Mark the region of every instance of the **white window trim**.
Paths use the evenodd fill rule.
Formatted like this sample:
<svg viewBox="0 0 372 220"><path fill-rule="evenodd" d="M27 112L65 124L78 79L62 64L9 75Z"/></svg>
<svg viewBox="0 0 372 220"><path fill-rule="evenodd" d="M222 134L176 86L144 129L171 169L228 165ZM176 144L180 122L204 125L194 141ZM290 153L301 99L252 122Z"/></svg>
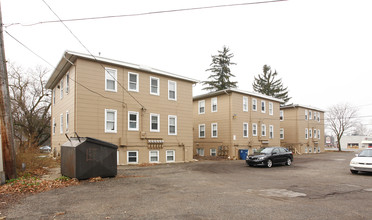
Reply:
<svg viewBox="0 0 372 220"><path fill-rule="evenodd" d="M305 109L305 120L308 120L308 110Z"/></svg>
<svg viewBox="0 0 372 220"><path fill-rule="evenodd" d="M150 76L150 93L151 95L155 95L159 96L160 94L160 79L156 77ZM157 93L153 93L152 90L152 82L153 78L155 80L157 80Z"/></svg>
<svg viewBox="0 0 372 220"><path fill-rule="evenodd" d="M70 79L70 75L68 71L66 74L66 94L70 93L69 92L69 88L70 82L69 83Z"/></svg>
<svg viewBox="0 0 372 220"><path fill-rule="evenodd" d="M211 137L213 138L217 138L218 136L218 123L211 123ZM216 136L213 135L213 126L216 125Z"/></svg>
<svg viewBox="0 0 372 220"><path fill-rule="evenodd" d="M128 111L128 130L131 131L138 131L139 129L139 112L132 111ZM130 128L130 115L136 115L136 128Z"/></svg>
<svg viewBox="0 0 372 220"><path fill-rule="evenodd" d="M197 155L202 156L206 155L205 154L204 150L205 152L204 148L198 148L195 150L197 151ZM201 155L199 151L198 152L199 149L203 152L202 153Z"/></svg>
<svg viewBox="0 0 372 220"><path fill-rule="evenodd" d="M257 102L258 104L257 100L258 99L252 99L252 111L257 111Z"/></svg>
<svg viewBox="0 0 372 220"><path fill-rule="evenodd" d="M160 114L150 113L150 132L160 132ZM157 116L157 119L158 129L154 130L156 129L152 129L152 116Z"/></svg>
<svg viewBox="0 0 372 220"><path fill-rule="evenodd" d="M320 122L320 112L318 112L317 117L317 121Z"/></svg>
<svg viewBox="0 0 372 220"><path fill-rule="evenodd" d="M311 120L312 120L312 112L313 111L309 110L308 119Z"/></svg>
<svg viewBox="0 0 372 220"><path fill-rule="evenodd" d="M216 148L211 148L210 151L210 156L213 156L212 153L212 151L216 151L214 153L215 155L214 156L217 156L217 152Z"/></svg>
<svg viewBox="0 0 372 220"><path fill-rule="evenodd" d="M282 110L280 110L280 121L284 121L284 111Z"/></svg>
<svg viewBox="0 0 372 220"><path fill-rule="evenodd" d="M252 123L252 136L257 136L258 130L257 123ZM255 130L255 134L254 132Z"/></svg>
<svg viewBox="0 0 372 220"><path fill-rule="evenodd" d="M138 151L127 151L127 164L138 164L138 160L139 156L138 153L139 155ZM129 153L132 152L136 152L136 162L129 162Z"/></svg>
<svg viewBox="0 0 372 220"><path fill-rule="evenodd" d="M105 133L117 133L117 110L111 109L105 109L105 122L104 120L105 126L104 124ZM107 113L109 112L113 112L114 114L114 130L108 130L107 127Z"/></svg>
<svg viewBox="0 0 372 220"><path fill-rule="evenodd" d="M64 113L60 114L60 134L63 134L63 114Z"/></svg>
<svg viewBox="0 0 372 220"><path fill-rule="evenodd" d="M262 113L266 113L266 102L265 101L261 101L261 111Z"/></svg>
<svg viewBox="0 0 372 220"><path fill-rule="evenodd" d="M177 82L176 81L168 80L168 100L178 101L177 100ZM169 97L170 85L170 83L174 83L175 87L175 98L174 99Z"/></svg>
<svg viewBox="0 0 372 220"><path fill-rule="evenodd" d="M177 116L173 115L168 115L168 135L173 135L177 135ZM174 133L170 133L170 120L171 118L175 118L175 133L173 134Z"/></svg>
<svg viewBox="0 0 372 220"><path fill-rule="evenodd" d="M318 134L318 139L320 139L320 129L318 129L317 136Z"/></svg>
<svg viewBox="0 0 372 220"><path fill-rule="evenodd" d="M248 138L249 136L249 132L248 134L249 130L249 126L248 128L249 124L245 122L243 124L243 138ZM246 126L246 132L247 130L246 135L244 134L245 128Z"/></svg>
<svg viewBox="0 0 372 220"><path fill-rule="evenodd" d="M53 118L52 121L52 134L55 135L56 131L56 127L55 118Z"/></svg>
<svg viewBox="0 0 372 220"><path fill-rule="evenodd" d="M308 139L308 128L305 128L305 139Z"/></svg>
<svg viewBox="0 0 372 220"><path fill-rule="evenodd" d="M137 73L132 72L128 72L128 91L135 92L139 92L139 74ZM135 89L131 89L130 86L130 75L136 75L136 87Z"/></svg>
<svg viewBox="0 0 372 220"><path fill-rule="evenodd" d="M166 162L175 162L175 150L166 150ZM168 160L168 152L173 152L173 160Z"/></svg>
<svg viewBox="0 0 372 220"><path fill-rule="evenodd" d="M149 163L159 163L159 159L160 155L159 154L159 150L150 150L149 153ZM157 156L157 160L155 161L151 161L151 152L156 152Z"/></svg>
<svg viewBox="0 0 372 220"><path fill-rule="evenodd" d="M266 126L267 125L263 124L261 126L261 136L266 136L266 132L267 134L266 130Z"/></svg>
<svg viewBox="0 0 372 220"><path fill-rule="evenodd" d="M217 97L213 97L215 98L211 98L211 112L215 112L219 111L218 110L218 102ZM215 101L216 106L216 110L214 111L213 109L213 105Z"/></svg>
<svg viewBox="0 0 372 220"><path fill-rule="evenodd" d="M309 132L309 137L310 139L313 138L312 135L312 129L310 127Z"/></svg>
<svg viewBox="0 0 372 220"><path fill-rule="evenodd" d="M55 87L52 91L52 104L55 105L55 99L56 101L55 96L55 89L56 91Z"/></svg>
<svg viewBox="0 0 372 220"><path fill-rule="evenodd" d="M201 114L205 114L205 110L206 110L205 105L205 100L201 100L199 101L198 102L198 113ZM204 111L202 112L201 113L201 109L203 103Z"/></svg>
<svg viewBox="0 0 372 220"><path fill-rule="evenodd" d="M284 139L285 135L284 137L284 128L281 128L280 131L280 139ZM281 138L281 136L282 136L282 137Z"/></svg>
<svg viewBox="0 0 372 220"><path fill-rule="evenodd" d="M274 126L273 125L269 125L269 138L272 139L274 138ZM272 131L272 135L271 137L271 133Z"/></svg>
<svg viewBox="0 0 372 220"><path fill-rule="evenodd" d="M60 82L60 99L64 98L63 97L63 92L64 94L63 90L63 86L64 78L62 78Z"/></svg>
<svg viewBox="0 0 372 220"><path fill-rule="evenodd" d="M116 92L117 92L117 70L112 68L105 67L105 91ZM114 85L115 89L109 89L107 88L107 84L108 76L110 76L114 81ZM114 71L113 77L112 75L109 71Z"/></svg>
<svg viewBox="0 0 372 220"><path fill-rule="evenodd" d="M243 110L244 112L248 112L248 107L249 109L248 105L249 107L248 102L248 97L247 96L243 96Z"/></svg>
<svg viewBox="0 0 372 220"><path fill-rule="evenodd" d="M269 102L269 115L273 115L274 113L274 104L271 102Z"/></svg>
<svg viewBox="0 0 372 220"><path fill-rule="evenodd" d="M66 126L66 132L69 132L69 122L70 118L69 115L69 111L66 111L66 123L65 128Z"/></svg>
<svg viewBox="0 0 372 220"><path fill-rule="evenodd" d="M199 138L205 138L206 130L205 124L200 124L198 125L199 129L198 132L199 130L199 135L198 133ZM204 136L200 136L201 126L205 127L204 128Z"/></svg>

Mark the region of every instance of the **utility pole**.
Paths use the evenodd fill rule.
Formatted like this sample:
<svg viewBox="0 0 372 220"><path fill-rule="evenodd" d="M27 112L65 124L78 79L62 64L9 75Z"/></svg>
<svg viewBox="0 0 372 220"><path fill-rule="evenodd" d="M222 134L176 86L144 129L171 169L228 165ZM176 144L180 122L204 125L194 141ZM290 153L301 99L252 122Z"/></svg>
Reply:
<svg viewBox="0 0 372 220"><path fill-rule="evenodd" d="M11 114L11 109L9 92L8 83L8 78L6 64L4 47L3 30L3 24L2 20L1 5L0 8L0 114L1 142L2 146L3 160L5 175L7 179L13 179L17 177L16 173L15 152L14 143L13 128L13 124Z"/></svg>

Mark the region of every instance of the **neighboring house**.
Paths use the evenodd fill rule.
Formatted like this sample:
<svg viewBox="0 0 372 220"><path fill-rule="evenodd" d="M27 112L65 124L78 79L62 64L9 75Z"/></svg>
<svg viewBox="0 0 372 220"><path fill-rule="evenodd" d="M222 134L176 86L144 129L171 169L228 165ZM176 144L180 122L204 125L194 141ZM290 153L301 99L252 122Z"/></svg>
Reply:
<svg viewBox="0 0 372 220"><path fill-rule="evenodd" d="M274 146L279 146L280 142L279 133L280 129L279 114L280 104L282 100L256 93L244 91L236 89L227 89L193 97L194 131L194 154L201 156L228 156L232 158L239 158L239 150L248 149L250 155L255 150L261 147Z"/></svg>
<svg viewBox="0 0 372 220"><path fill-rule="evenodd" d="M280 107L280 124L281 126L280 131L281 145L290 149L296 153L317 153L324 152L324 137L325 139L324 130L324 111L320 109L308 106L291 104Z"/></svg>
<svg viewBox="0 0 372 220"><path fill-rule="evenodd" d="M65 135L74 136L75 132L82 137L92 137L118 145L118 164L162 163L169 162L180 162L192 160L192 113L191 109L192 101L192 87L196 80L152 68L110 59L88 55L76 52L66 51L45 86L52 91L51 124L51 144L53 151L59 154L61 145L67 141Z"/></svg>
<svg viewBox="0 0 372 220"><path fill-rule="evenodd" d="M350 136L342 135L340 143L342 151L343 150L350 149L355 149L353 150L359 149L372 148L372 136Z"/></svg>

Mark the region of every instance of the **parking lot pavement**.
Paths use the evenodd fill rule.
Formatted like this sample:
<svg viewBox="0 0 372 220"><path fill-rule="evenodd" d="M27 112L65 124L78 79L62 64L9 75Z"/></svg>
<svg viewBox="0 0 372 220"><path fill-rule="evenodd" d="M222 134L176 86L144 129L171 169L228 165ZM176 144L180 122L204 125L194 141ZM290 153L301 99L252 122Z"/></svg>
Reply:
<svg viewBox="0 0 372 220"><path fill-rule="evenodd" d="M149 167L123 166L118 169L118 177L109 179L102 182L91 183L85 182L80 185L51 191L28 197L7 211L7 219L17 218L30 219L161 219L294 219L372 219L372 210L370 206L372 202L372 174L351 175L348 165L353 153L334 152L318 154L295 156L293 166L275 166L271 168L251 167L246 166L244 161L203 161L180 164L161 164Z"/></svg>

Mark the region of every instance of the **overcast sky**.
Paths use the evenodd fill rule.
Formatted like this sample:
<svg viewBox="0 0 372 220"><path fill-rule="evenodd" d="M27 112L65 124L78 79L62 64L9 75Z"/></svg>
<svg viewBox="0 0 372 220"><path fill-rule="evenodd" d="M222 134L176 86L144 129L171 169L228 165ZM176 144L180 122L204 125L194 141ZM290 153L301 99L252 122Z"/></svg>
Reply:
<svg viewBox="0 0 372 220"><path fill-rule="evenodd" d="M178 12L85 21L78 21L65 23L89 50L92 54L110 58L145 65L200 80L206 80L210 73L205 71L211 63L211 55L215 55L226 44L234 55L232 61L238 64L231 68L240 89L251 91L254 76L262 72L262 65L267 64L277 71L285 86L288 86L292 103L314 106L325 110L332 105L346 102L359 107L360 116L371 116L361 118L365 124L372 125L372 0L290 0L281 2ZM62 24L57 22L30 26L16 25L6 26L13 23L29 24L57 19L42 0L1 0L4 29L55 67L66 50L88 53ZM251 0L234 1L230 0L177 0L138 0L134 1L114 0L45 0L61 19L65 19L129 14L239 3L255 2ZM41 65L52 68L46 63L31 53L4 32L6 58L26 68ZM194 95L204 93L198 84L194 89Z"/></svg>

